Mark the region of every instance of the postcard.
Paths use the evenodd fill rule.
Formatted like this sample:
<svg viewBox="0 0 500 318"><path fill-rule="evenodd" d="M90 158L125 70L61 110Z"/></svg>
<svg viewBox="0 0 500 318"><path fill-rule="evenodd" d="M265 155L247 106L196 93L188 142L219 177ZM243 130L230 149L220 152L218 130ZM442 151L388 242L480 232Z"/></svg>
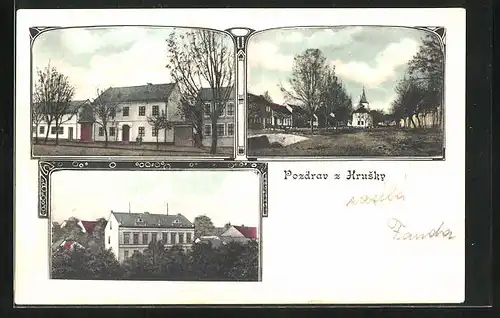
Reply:
<svg viewBox="0 0 500 318"><path fill-rule="evenodd" d="M15 127L15 305L246 305L297 304L357 305L462 303L465 295L465 9L112 9L102 10L22 10L17 12Z"/></svg>

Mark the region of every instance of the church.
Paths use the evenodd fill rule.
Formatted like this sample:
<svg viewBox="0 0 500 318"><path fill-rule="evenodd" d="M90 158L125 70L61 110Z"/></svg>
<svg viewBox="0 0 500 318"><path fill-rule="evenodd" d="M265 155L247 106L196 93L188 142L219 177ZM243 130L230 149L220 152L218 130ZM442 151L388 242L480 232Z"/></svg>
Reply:
<svg viewBox="0 0 500 318"><path fill-rule="evenodd" d="M367 100L364 87L363 89L357 109L353 111L352 116L351 126L358 128L368 128L373 126L373 119L369 109L369 104Z"/></svg>

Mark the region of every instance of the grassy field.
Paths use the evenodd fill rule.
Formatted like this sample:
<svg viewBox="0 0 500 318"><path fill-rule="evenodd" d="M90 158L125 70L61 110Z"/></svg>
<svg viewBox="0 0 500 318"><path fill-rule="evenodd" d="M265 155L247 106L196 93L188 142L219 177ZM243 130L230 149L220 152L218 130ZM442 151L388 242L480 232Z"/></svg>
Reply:
<svg viewBox="0 0 500 318"><path fill-rule="evenodd" d="M108 147L104 147L104 143L97 143L87 144L62 142L60 145L42 143L33 145L33 155L36 156L188 156L192 157L203 156L231 156L233 153L233 148L227 147L218 147L217 155L211 155L208 147L199 148L189 147L180 147L168 145L161 145L157 150L155 144L129 145L121 145L109 144Z"/></svg>
<svg viewBox="0 0 500 318"><path fill-rule="evenodd" d="M391 129L380 129L369 131L358 130L356 131L343 131L330 134L318 135L303 135L311 139L290 145L286 147L275 147L256 149L249 149L249 156L364 156L413 156L417 157L438 156L443 156L443 134L436 130L408 130L389 128Z"/></svg>

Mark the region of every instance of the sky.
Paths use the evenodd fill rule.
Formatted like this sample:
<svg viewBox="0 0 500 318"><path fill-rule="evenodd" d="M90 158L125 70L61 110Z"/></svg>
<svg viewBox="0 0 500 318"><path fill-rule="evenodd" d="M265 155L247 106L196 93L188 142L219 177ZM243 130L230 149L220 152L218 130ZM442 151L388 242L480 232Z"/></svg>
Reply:
<svg viewBox="0 0 500 318"><path fill-rule="evenodd" d="M83 171L66 170L53 173L51 179L51 215L52 221L62 222L72 216L76 217L82 220L95 220L101 217L108 218L112 209L116 212L128 212L130 203L132 213L148 212L154 214L166 214L168 201L169 214L181 213L193 223L195 216L206 215L211 218L215 226L223 226L228 222L234 225L258 226L260 217L259 197L260 193L260 178L254 171Z"/></svg>
<svg viewBox="0 0 500 318"><path fill-rule="evenodd" d="M170 27L135 27L123 26L121 27L77 28L60 29L44 32L35 39L32 49L33 63L32 73L36 74L37 68L44 69L49 63L69 78L70 82L75 88L75 100L95 99L97 90L103 90L112 87L167 83L171 82L170 71L166 68L167 62L167 47L166 40L174 28ZM175 33L179 34L193 29L177 29ZM231 39L227 34L227 44L233 46Z"/></svg>
<svg viewBox="0 0 500 318"><path fill-rule="evenodd" d="M248 46L248 91L255 94L262 94L267 90L275 102L283 104L284 100L278 85L282 83L286 88L291 73L294 56L301 53L309 48L318 48L323 52L329 65L335 65L337 76L342 79L348 92L353 98L353 106L357 105L364 86L370 109L389 110L391 103L396 97L394 87L397 81L403 77L407 63L417 52L421 43L421 39L427 32L415 29L395 27L388 27L348 26L348 27L268 30L254 35L250 38Z"/></svg>

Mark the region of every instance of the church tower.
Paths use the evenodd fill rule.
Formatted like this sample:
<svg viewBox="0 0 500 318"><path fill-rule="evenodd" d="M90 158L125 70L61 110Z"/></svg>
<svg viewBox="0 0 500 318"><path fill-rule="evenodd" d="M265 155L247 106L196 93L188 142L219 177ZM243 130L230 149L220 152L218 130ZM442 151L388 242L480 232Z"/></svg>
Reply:
<svg viewBox="0 0 500 318"><path fill-rule="evenodd" d="M360 106L362 106L366 108L367 109L369 108L369 104L366 97L365 89L363 86L362 94L360 98L359 105Z"/></svg>

